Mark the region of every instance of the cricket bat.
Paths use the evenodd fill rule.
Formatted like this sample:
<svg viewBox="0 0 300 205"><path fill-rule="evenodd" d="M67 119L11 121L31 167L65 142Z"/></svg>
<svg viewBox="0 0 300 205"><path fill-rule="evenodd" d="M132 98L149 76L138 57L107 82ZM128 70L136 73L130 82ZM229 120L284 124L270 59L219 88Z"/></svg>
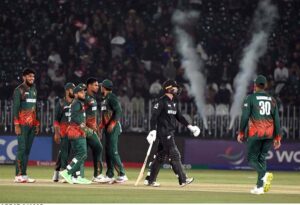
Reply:
<svg viewBox="0 0 300 205"><path fill-rule="evenodd" d="M152 148L153 142L149 145L149 146L144 162L139 174L137 179L134 185L137 186L139 182L143 177L144 172L147 162L149 156Z"/></svg>

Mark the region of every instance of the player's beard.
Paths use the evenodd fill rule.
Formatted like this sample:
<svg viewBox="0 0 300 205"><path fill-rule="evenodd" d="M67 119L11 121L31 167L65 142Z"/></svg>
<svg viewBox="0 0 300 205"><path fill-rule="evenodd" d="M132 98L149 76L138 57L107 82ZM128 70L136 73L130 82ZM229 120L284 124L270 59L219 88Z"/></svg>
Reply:
<svg viewBox="0 0 300 205"><path fill-rule="evenodd" d="M29 80L25 80L26 85L30 87L34 84L32 81L32 84Z"/></svg>
<svg viewBox="0 0 300 205"><path fill-rule="evenodd" d="M101 92L101 97L105 97L105 93L104 90L101 89L100 94Z"/></svg>
<svg viewBox="0 0 300 205"><path fill-rule="evenodd" d="M69 93L69 97L72 98L76 97L75 96L73 93Z"/></svg>

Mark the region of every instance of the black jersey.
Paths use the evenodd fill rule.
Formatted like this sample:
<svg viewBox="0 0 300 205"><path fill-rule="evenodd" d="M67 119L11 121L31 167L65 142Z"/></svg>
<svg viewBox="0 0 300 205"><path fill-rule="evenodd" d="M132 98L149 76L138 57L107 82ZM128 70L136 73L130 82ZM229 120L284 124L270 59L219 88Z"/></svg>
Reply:
<svg viewBox="0 0 300 205"><path fill-rule="evenodd" d="M160 137L165 137L170 135L174 135L177 125L177 121L186 126L189 124L185 118L182 115L178 108L178 102L174 97L172 101L168 96L165 95L158 99L158 100L154 105L152 111L152 115L150 123L150 130L157 130L157 136Z"/></svg>

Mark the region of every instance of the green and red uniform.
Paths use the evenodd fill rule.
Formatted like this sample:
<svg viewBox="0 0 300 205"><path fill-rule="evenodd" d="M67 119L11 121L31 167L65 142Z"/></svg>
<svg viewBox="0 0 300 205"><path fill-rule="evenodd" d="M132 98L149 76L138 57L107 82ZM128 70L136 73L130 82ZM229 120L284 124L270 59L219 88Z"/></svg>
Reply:
<svg viewBox="0 0 300 205"><path fill-rule="evenodd" d="M102 158L102 154L103 148L97 134L98 129L97 128L97 119L98 115L97 102L94 96L92 96L86 93L85 103L86 119L86 126L94 131L93 133L87 134L86 138L88 146L91 148L93 157L94 173L94 177L96 177L101 174L102 174L103 165Z"/></svg>
<svg viewBox="0 0 300 205"><path fill-rule="evenodd" d="M35 86L33 85L30 87L24 83L20 84L14 91L13 100L13 111L14 125L20 125L21 131L21 135L17 136L18 140L18 147L16 161L16 175L26 175L28 160L31 148L35 134L36 127L40 125L39 121L37 118L37 105L36 107L37 99L37 92Z"/></svg>
<svg viewBox="0 0 300 205"><path fill-rule="evenodd" d="M272 145L274 140L279 141L281 140L280 128L280 124L277 104L275 99L269 95L264 91L259 91L255 93L248 96L247 97L244 102L240 126L240 135L247 137L247 145L248 151L247 158L249 163L258 173L257 188L262 187L263 183L262 179L266 172L267 167L266 162L266 157Z"/></svg>
<svg viewBox="0 0 300 205"><path fill-rule="evenodd" d="M125 176L125 170L122 164L120 156L118 152L118 140L121 133L122 132L121 127L120 120L122 113L121 107L117 96L110 92L106 97L104 97L101 103L101 112L99 128L104 130L103 131L104 136L105 134L106 144L105 143L106 156L107 170L106 175L111 178L114 176L114 167L120 176Z"/></svg>
<svg viewBox="0 0 300 205"><path fill-rule="evenodd" d="M68 128L69 124L69 120L71 113L71 103L70 103L64 98L59 100L56 104L55 108L55 112L54 127L59 127L60 133L60 151L59 151L55 170L58 171L61 169L63 170L66 169L68 157L70 149L70 143L67 136L66 137L66 132Z"/></svg>
<svg viewBox="0 0 300 205"><path fill-rule="evenodd" d="M74 99L74 100L71 105L71 114L69 120L69 125L66 131L66 134L71 143L71 146L74 152L74 158L73 158L71 163L67 166L68 174L72 175L76 174L78 176L83 176L84 174L82 173L84 169L84 163L87 157L86 131L85 122L86 124L86 115L85 113L84 102L78 99Z"/></svg>

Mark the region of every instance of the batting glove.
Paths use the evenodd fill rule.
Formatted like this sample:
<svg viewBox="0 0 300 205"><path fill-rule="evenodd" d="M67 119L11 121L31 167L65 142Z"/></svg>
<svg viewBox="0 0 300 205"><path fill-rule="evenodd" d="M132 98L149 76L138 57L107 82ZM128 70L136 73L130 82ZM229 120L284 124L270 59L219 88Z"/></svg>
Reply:
<svg viewBox="0 0 300 205"><path fill-rule="evenodd" d="M147 140L149 144L151 144L156 140L156 136L157 132L156 130L151 130L153 131L150 131L147 137Z"/></svg>
<svg viewBox="0 0 300 205"><path fill-rule="evenodd" d="M198 137L201 131L199 127L197 126L188 125L187 127L192 133L195 137Z"/></svg>

